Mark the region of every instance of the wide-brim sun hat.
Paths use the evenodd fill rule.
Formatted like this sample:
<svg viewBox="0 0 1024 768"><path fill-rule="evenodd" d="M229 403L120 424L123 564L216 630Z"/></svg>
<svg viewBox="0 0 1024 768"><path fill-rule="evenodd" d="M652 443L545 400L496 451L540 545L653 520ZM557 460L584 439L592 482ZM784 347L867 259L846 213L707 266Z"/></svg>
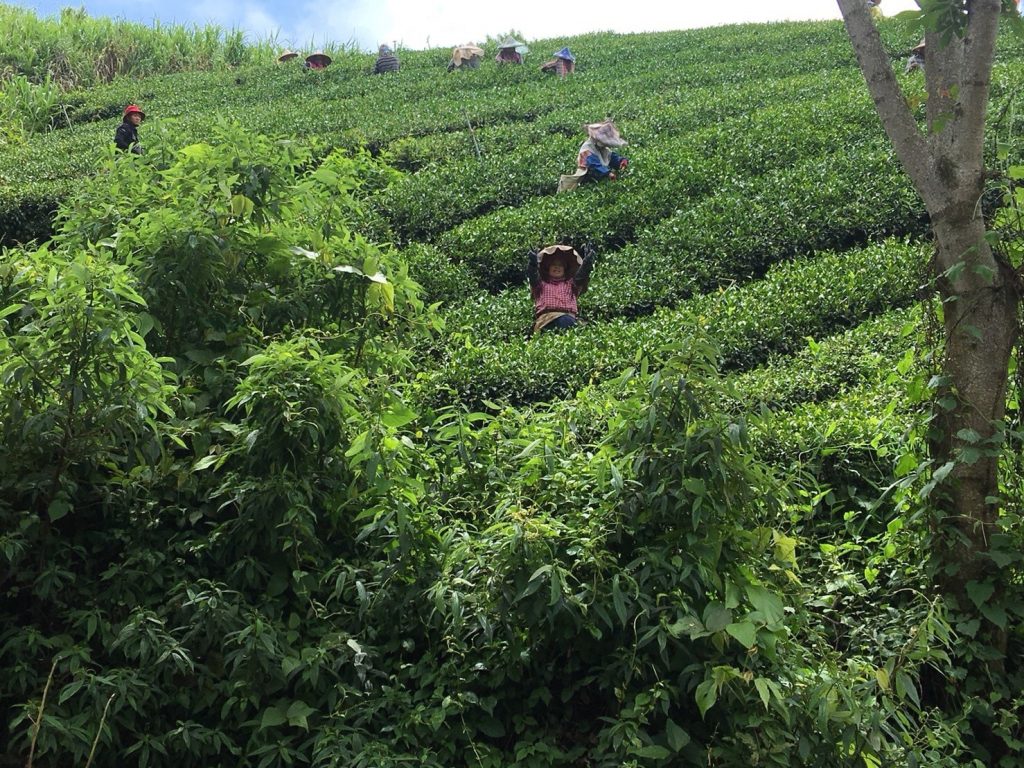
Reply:
<svg viewBox="0 0 1024 768"><path fill-rule="evenodd" d="M145 114L143 110L134 104L130 104L126 106L123 112L123 118L127 118L130 114L139 114L144 121L145 117Z"/></svg>
<svg viewBox="0 0 1024 768"><path fill-rule="evenodd" d="M484 53L483 49L472 43L467 43L453 48L452 55L452 60L459 66L464 59L470 59L474 57L482 57Z"/></svg>
<svg viewBox="0 0 1024 768"><path fill-rule="evenodd" d="M323 66L326 66L332 63L332 58L321 51L318 51L306 57L305 61L310 64L319 64Z"/></svg>
<svg viewBox="0 0 1024 768"><path fill-rule="evenodd" d="M584 127L589 137L595 141L607 147L620 147L625 146L628 142L622 138L612 120L606 120L598 123L585 124Z"/></svg>
<svg viewBox="0 0 1024 768"><path fill-rule="evenodd" d="M498 44L498 48L503 50L512 48L516 50L519 54L526 54L529 50L528 46L524 43L510 36L508 36Z"/></svg>
<svg viewBox="0 0 1024 768"><path fill-rule="evenodd" d="M290 50L285 50L277 59L278 62L285 62L295 58L299 55L297 52Z"/></svg>
<svg viewBox="0 0 1024 768"><path fill-rule="evenodd" d="M538 263L540 271L545 275L550 264L557 260L564 262L566 279L574 277L582 264L583 260L579 253L571 246L560 244L555 244L547 247L538 252Z"/></svg>
<svg viewBox="0 0 1024 768"><path fill-rule="evenodd" d="M553 56L556 58L560 58L571 62L575 62L575 57L570 51L568 47L564 47L554 53Z"/></svg>

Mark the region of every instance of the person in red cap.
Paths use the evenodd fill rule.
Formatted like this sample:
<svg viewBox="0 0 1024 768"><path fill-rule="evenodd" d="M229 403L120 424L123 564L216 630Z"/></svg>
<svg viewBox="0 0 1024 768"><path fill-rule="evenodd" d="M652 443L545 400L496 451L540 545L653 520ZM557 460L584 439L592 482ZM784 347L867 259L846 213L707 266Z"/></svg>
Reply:
<svg viewBox="0 0 1024 768"><path fill-rule="evenodd" d="M135 104L130 104L124 109L122 122L118 127L115 133L114 142L117 148L122 151L130 151L135 154L142 154L142 148L139 142L137 128L145 117L145 113Z"/></svg>
<svg viewBox="0 0 1024 768"><path fill-rule="evenodd" d="M538 251L532 249L528 255L527 273L534 305L534 320L533 333L571 328L577 325L578 297L587 290L596 252L589 245L585 247L583 257L570 245L555 244Z"/></svg>

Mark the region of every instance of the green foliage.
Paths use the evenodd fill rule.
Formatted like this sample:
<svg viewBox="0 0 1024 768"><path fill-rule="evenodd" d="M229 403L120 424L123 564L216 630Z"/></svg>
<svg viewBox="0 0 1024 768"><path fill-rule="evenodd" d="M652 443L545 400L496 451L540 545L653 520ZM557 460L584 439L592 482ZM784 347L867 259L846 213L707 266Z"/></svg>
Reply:
<svg viewBox="0 0 1024 768"><path fill-rule="evenodd" d="M27 134L42 132L52 129L61 106L59 89L48 76L41 84L33 84L27 77L18 75L0 84L0 117L3 121L8 140L18 139Z"/></svg>
<svg viewBox="0 0 1024 768"><path fill-rule="evenodd" d="M120 494L119 487L130 488L134 468L161 460L159 417L170 412L166 402L169 392L159 363L150 355L140 334L138 314L145 306L129 271L100 250L83 250L68 264L46 247L34 252L6 252L0 285L4 334L0 338L2 399L4 504L8 512L19 509L28 514L21 527L21 535L41 535L34 531L80 512L88 518L106 493Z"/></svg>
<svg viewBox="0 0 1024 768"><path fill-rule="evenodd" d="M982 580L969 588L976 609L1007 628L1006 681L964 680L964 658L987 650L929 589L930 493L944 470L926 461L933 344L916 298L927 295L920 206L892 161L838 24L741 26L644 36L590 35L570 41L582 64L571 82L541 77L534 67L490 67L445 78L446 50L403 51L399 77L368 78L372 54L341 50L326 71L254 63L238 33L163 28L135 74L195 67L213 70L114 81L64 96L68 125L0 149L0 231L8 244L56 233L46 245L6 249L0 258L0 693L3 762L55 765L569 766L979 766L973 724L983 721L1009 745L1019 742L1020 591ZM525 341L531 311L519 272L526 249L559 239L597 244L601 261L582 304L586 328ZM570 166L586 121L612 113L630 141L631 172L618 182L554 196L554 179ZM1019 583L1019 490L1011 480L994 565ZM145 103L144 155L115 154L108 145L124 102ZM1009 45L994 78L1011 93L1020 52ZM900 51L917 33L883 20L887 44ZM93 31L80 12L64 12L61 36L78 20L83 52ZM46 56L44 27L22 33ZM1021 445L1015 421L1005 445Z"/></svg>
<svg viewBox="0 0 1024 768"><path fill-rule="evenodd" d="M32 10L4 4L0 9L0 83L12 73L23 75L34 82L52 81L63 89L88 86L110 81L117 77L143 77L161 72L234 66L257 60L270 61L274 52L269 42L247 44L240 30L222 31L218 26L190 27L157 24L149 26L120 19L90 18L83 9L63 8L56 17L39 18Z"/></svg>

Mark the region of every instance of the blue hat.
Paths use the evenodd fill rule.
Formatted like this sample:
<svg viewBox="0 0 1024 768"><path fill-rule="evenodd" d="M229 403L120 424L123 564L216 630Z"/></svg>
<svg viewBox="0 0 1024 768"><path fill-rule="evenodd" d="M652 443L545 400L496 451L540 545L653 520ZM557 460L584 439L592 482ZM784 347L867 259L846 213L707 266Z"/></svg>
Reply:
<svg viewBox="0 0 1024 768"><path fill-rule="evenodd" d="M561 58L575 63L575 57L571 53L568 47L564 47L552 55L557 58Z"/></svg>

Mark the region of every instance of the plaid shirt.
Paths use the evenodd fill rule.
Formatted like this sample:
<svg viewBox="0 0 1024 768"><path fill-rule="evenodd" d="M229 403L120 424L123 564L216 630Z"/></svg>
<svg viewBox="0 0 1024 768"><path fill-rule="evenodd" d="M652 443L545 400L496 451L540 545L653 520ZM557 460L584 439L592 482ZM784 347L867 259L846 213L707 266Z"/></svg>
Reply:
<svg viewBox="0 0 1024 768"><path fill-rule="evenodd" d="M577 296L580 290L573 279L554 281L540 280L538 284L532 287L532 291L535 308L535 316L548 312L555 311L565 312L575 316L578 312Z"/></svg>
<svg viewBox="0 0 1024 768"><path fill-rule="evenodd" d="M574 73L576 63L559 57L557 57L541 65L541 71L552 73L564 78L566 75Z"/></svg>

